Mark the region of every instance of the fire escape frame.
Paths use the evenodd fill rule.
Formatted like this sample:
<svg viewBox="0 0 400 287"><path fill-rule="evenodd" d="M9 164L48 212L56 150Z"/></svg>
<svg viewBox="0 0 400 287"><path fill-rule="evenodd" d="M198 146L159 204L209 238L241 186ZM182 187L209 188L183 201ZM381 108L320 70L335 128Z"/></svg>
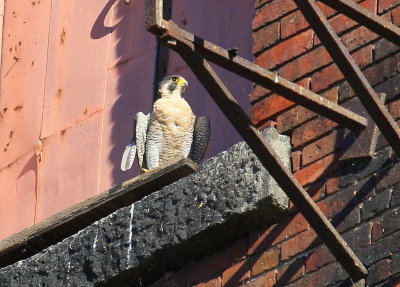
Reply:
<svg viewBox="0 0 400 287"><path fill-rule="evenodd" d="M362 283L368 272L366 268L294 176L283 164L279 158L267 143L263 139L248 117L207 61L208 60L238 75L264 87L319 114L344 126L359 134L369 128L368 119L338 105L239 56L236 49L227 50L203 39L181 28L174 22L163 18L163 6L164 0L146 0L146 29L157 36L157 40L178 53L188 65L229 120L254 152L265 167L296 206L347 272L353 281ZM400 156L400 129L385 108L353 59L316 4L315 0L294 0L342 72L349 82L355 93L395 152ZM350 0L319 0L322 2L397 45L400 43L400 28L385 20Z"/></svg>

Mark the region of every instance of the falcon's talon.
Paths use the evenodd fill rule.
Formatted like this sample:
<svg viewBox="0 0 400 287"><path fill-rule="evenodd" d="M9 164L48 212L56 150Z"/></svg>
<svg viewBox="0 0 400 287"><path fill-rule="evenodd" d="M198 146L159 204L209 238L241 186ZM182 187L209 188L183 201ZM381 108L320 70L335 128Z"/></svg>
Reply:
<svg viewBox="0 0 400 287"><path fill-rule="evenodd" d="M149 170L144 168L142 168L141 171L142 173L146 173L150 171Z"/></svg>

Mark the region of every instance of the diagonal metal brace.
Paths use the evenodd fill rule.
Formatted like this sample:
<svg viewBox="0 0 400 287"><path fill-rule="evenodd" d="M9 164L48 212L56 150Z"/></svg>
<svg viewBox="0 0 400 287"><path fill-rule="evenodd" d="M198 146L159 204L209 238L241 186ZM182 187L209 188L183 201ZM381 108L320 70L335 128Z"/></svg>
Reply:
<svg viewBox="0 0 400 287"><path fill-rule="evenodd" d="M400 46L400 28L388 21L377 15L353 1L345 0L318 0L320 1L341 13L345 15L371 30L384 38L389 41L399 46Z"/></svg>
<svg viewBox="0 0 400 287"><path fill-rule="evenodd" d="M166 30L164 36L168 35L173 38L180 37L195 45L206 59L220 66L268 89L321 115L354 131L362 131L368 124L367 119L316 94L311 91L281 77L274 73L251 62L239 56L232 56L228 50L222 48L180 28L176 24L171 21L162 21L163 26Z"/></svg>
<svg viewBox="0 0 400 287"><path fill-rule="evenodd" d="M251 123L249 118L214 71L194 44L180 37L172 38L168 36L158 38L165 44L180 54L185 61L226 116L245 140L264 166L270 173L308 221L313 228L349 274L354 282L364 278L367 273L366 269L354 253L304 189L298 182L291 172L287 169L279 158L267 143L263 140L258 131Z"/></svg>
<svg viewBox="0 0 400 287"><path fill-rule="evenodd" d="M370 116L374 119L378 127L386 139L398 156L400 156L400 129L392 117L383 105L375 92L365 77L360 69L356 64L348 51L319 8L314 0L294 0L309 23L316 33L320 40L327 50L338 67L341 71L368 112Z"/></svg>

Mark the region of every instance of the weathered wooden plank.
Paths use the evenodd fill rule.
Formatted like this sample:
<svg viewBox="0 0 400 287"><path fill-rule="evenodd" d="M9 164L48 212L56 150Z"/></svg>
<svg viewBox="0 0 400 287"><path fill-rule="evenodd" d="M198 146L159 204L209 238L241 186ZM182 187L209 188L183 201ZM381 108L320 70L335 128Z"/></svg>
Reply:
<svg viewBox="0 0 400 287"><path fill-rule="evenodd" d="M35 225L25 229L0 242L0 268L29 257L75 233L96 221L110 214L120 208L127 206L149 194L186 176L194 172L197 168L197 164L186 158L181 158L166 165L162 166L125 182L89 199L64 210Z"/></svg>

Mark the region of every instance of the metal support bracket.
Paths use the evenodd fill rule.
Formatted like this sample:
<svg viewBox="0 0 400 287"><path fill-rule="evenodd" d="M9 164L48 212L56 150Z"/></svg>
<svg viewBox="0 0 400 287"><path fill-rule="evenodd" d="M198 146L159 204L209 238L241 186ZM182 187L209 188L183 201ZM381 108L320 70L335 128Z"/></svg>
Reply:
<svg viewBox="0 0 400 287"><path fill-rule="evenodd" d="M368 127L360 132L355 132L348 130L344 133L344 140L342 146L342 151L345 151L341 154L340 159L342 161L351 161L358 160L369 159L373 157L375 153L379 131L378 127L357 98L353 98L343 104L343 106L354 112L367 118L368 120ZM386 94L380 93L378 96L383 104L386 98Z"/></svg>

